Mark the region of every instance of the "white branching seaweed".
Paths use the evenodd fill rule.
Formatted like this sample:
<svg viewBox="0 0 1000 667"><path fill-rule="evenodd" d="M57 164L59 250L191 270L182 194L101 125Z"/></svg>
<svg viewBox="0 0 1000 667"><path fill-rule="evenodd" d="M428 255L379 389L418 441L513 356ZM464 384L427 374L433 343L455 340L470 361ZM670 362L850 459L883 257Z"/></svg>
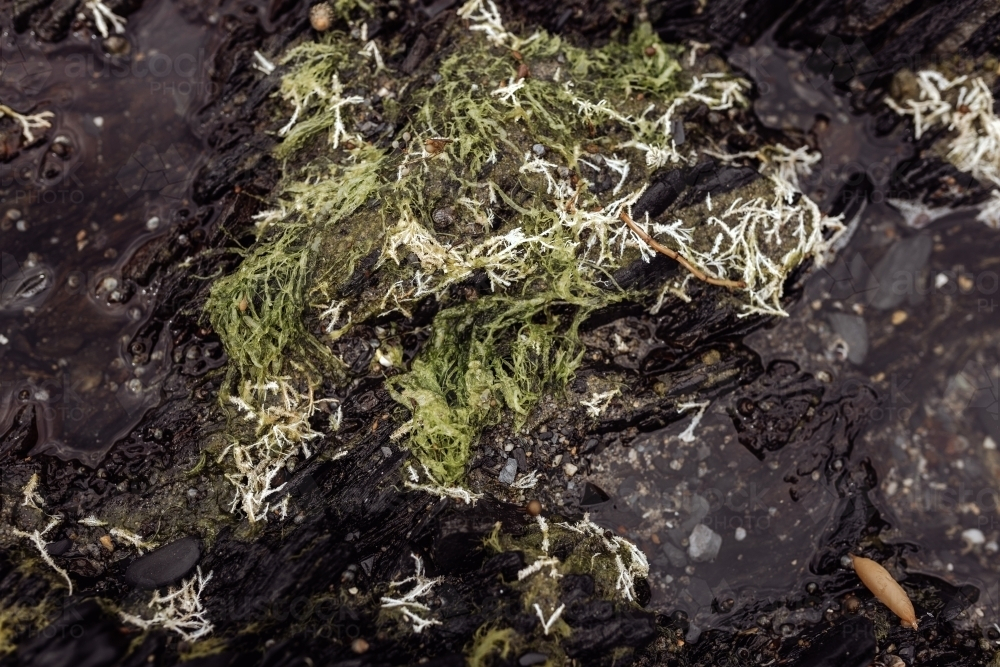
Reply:
<svg viewBox="0 0 1000 667"><path fill-rule="evenodd" d="M507 31L502 22L502 18L495 3L491 0L468 0L458 11L458 17L471 21L470 30L483 33L490 42L497 46L504 46L515 50L534 40L538 39L539 33L535 33L527 38L523 39Z"/></svg>
<svg viewBox="0 0 1000 667"><path fill-rule="evenodd" d="M409 479L404 481L404 485L409 489L423 491L442 498L451 498L462 501L466 504L473 504L483 496L457 486L446 486L436 480L425 465L421 464L425 481L421 481L421 478L413 466L407 466ZM405 423L396 433L406 427ZM406 423L412 425L412 421Z"/></svg>
<svg viewBox="0 0 1000 667"><path fill-rule="evenodd" d="M99 527L106 526L107 522L98 519L94 514L77 521L82 525L90 527Z"/></svg>
<svg viewBox="0 0 1000 667"><path fill-rule="evenodd" d="M62 520L62 516L57 516L51 518L45 528L40 531L36 529L30 533L14 528L13 533L17 536L29 539L43 560L48 565L65 579L69 590L68 594L73 595L73 585L71 580L66 571L58 566L46 548L48 543L42 538L51 530L61 524Z"/></svg>
<svg viewBox="0 0 1000 667"><path fill-rule="evenodd" d="M93 17L95 26L102 37L107 38L110 34L108 23L110 22L111 26L116 34L120 34L124 33L127 20L123 17L116 14L100 0L87 0L85 7L90 10Z"/></svg>
<svg viewBox="0 0 1000 667"><path fill-rule="evenodd" d="M182 582L180 588L170 587L164 596L157 590L147 606L154 610L154 616L149 619L123 612L119 612L122 619L145 630L158 627L175 632L187 641L195 641L211 633L214 625L208 620L201 598L203 592L213 573L203 576L199 565L196 575Z"/></svg>
<svg viewBox="0 0 1000 667"><path fill-rule="evenodd" d="M994 229L1000 229L1000 191L995 190L991 192L991 198L986 203L982 205L980 212L977 216L977 220L983 222Z"/></svg>
<svg viewBox="0 0 1000 667"><path fill-rule="evenodd" d="M431 274L440 274L440 279L429 281L420 280L426 276L420 272L413 282L416 288L408 297L416 299L431 293L439 293L450 285L459 281L481 269L489 278L493 286L508 286L514 281L524 278L529 267L522 261L529 249L546 246L547 232L528 237L519 226L501 236L491 237L479 244L469 246L460 243L455 245L441 243L432 232L418 222L415 216L408 210L404 210L396 227L391 230L387 238L382 260L391 259L400 265L406 255L398 252L401 247L405 247L417 256L422 269ZM383 302L388 300L390 293Z"/></svg>
<svg viewBox="0 0 1000 667"><path fill-rule="evenodd" d="M280 377L259 385L244 384L241 396L230 396L230 402L246 420L255 423L258 439L251 444L235 443L228 446L219 457L220 463L230 454L236 471L225 476L236 488L231 511L241 508L251 522L265 520L270 507L270 498L284 489L285 483L273 488L271 483L292 457L302 454L307 457L312 455L309 443L323 436L311 427L310 420L320 404L331 401L327 399L315 400L311 386L306 392L299 392L292 386L290 377Z"/></svg>
<svg viewBox="0 0 1000 667"><path fill-rule="evenodd" d="M39 475L35 472L26 484L23 490L23 499L22 506L36 509L42 511L40 504L44 504L44 500L38 492Z"/></svg>
<svg viewBox="0 0 1000 667"><path fill-rule="evenodd" d="M917 140L930 129L944 125L949 133L946 143L946 157L955 167L996 188L1000 186L1000 120L994 112L993 94L985 81L980 77L959 76L951 80L935 70L924 70L915 75L919 91L919 98L902 100L902 106L890 97L886 97L885 103L898 114L911 117L914 125L914 135ZM995 196L982 207L978 219L996 228L1000 227L1000 207Z"/></svg>
<svg viewBox="0 0 1000 667"><path fill-rule="evenodd" d="M552 627L560 617L565 608L565 604L562 604L554 610L548 619L546 619L539 604L535 603L533 606L543 627L544 633L547 636Z"/></svg>
<svg viewBox="0 0 1000 667"><path fill-rule="evenodd" d="M419 634L428 626L442 624L439 620L426 617L431 608L420 599L432 593L434 587L442 581L442 577L431 579L424 576L424 565L421 557L415 554L410 554L415 562L415 574L398 582L393 581L388 584L391 589L397 589L407 584L414 584L407 592L397 597L383 596L381 600L381 608L386 609L399 609L402 613L413 625L413 631Z"/></svg>
<svg viewBox="0 0 1000 667"><path fill-rule="evenodd" d="M534 488L537 484L539 480L537 471L533 471L520 476L511 486L512 488L524 490Z"/></svg>
<svg viewBox="0 0 1000 667"><path fill-rule="evenodd" d="M518 580L522 581L533 574L540 571L546 567L550 567L549 576L552 578L560 578L562 575L556 567L562 563L558 558L552 557L546 558L538 558L533 563L518 571Z"/></svg>
<svg viewBox="0 0 1000 667"><path fill-rule="evenodd" d="M585 401L581 401L581 405L585 406L589 415L596 418L601 416L610 404L614 397L620 393L620 389L616 389L598 393L592 394L589 400Z"/></svg>
<svg viewBox="0 0 1000 667"><path fill-rule="evenodd" d="M115 537L136 549L138 555L142 555L144 550L150 550L155 548L160 544L156 542L147 542L139 535L130 531L120 528L112 528L109 532L111 536Z"/></svg>
<svg viewBox="0 0 1000 667"><path fill-rule="evenodd" d="M694 432L704 416L706 411L710 404L710 400L709 401L697 402L684 403L677 405L678 412L682 412L693 409L697 411L686 429L678 437L681 441L690 443L695 441L695 437Z"/></svg>
<svg viewBox="0 0 1000 667"><path fill-rule="evenodd" d="M51 124L48 119L54 117L53 112L45 111L34 114L22 114L15 111L6 105L0 104L0 117L5 116L11 117L21 125L21 132L26 144L29 145L35 142L36 138L33 130L46 129L51 128Z"/></svg>
<svg viewBox="0 0 1000 667"><path fill-rule="evenodd" d="M563 528L597 540L603 547L606 553L614 556L614 560L618 575L616 583L616 588L627 601L634 601L636 597L634 582L635 577L648 577L649 569L648 561L642 551L629 541L621 537L609 533L591 521L589 513L585 513L584 518L575 524L564 523L556 524Z"/></svg>

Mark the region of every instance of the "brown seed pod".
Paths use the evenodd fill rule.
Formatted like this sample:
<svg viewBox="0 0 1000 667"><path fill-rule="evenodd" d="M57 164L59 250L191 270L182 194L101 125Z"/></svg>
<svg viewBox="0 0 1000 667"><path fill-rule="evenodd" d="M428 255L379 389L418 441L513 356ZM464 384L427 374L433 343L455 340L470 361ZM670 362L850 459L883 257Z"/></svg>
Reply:
<svg viewBox="0 0 1000 667"><path fill-rule="evenodd" d="M916 630L918 624L914 608L907 594L882 565L870 559L849 554L855 570L861 580L872 593L902 620L902 625Z"/></svg>
<svg viewBox="0 0 1000 667"><path fill-rule="evenodd" d="M311 26L318 32L325 32L331 28L334 18L334 12L332 6L325 1L315 5L310 9L309 18Z"/></svg>
<svg viewBox="0 0 1000 667"><path fill-rule="evenodd" d="M528 513L532 516L538 516L542 510L542 506L540 502L536 499L532 499L527 505L527 509Z"/></svg>

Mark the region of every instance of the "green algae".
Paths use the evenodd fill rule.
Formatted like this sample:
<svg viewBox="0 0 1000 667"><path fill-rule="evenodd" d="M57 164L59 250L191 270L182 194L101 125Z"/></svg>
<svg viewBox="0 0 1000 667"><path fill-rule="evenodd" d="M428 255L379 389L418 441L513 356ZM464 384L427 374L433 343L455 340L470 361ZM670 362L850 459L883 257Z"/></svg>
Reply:
<svg viewBox="0 0 1000 667"><path fill-rule="evenodd" d="M644 300L653 295L628 293L614 286L613 271L651 253L618 219L638 197L654 168L685 160L668 143L674 111L679 103L713 101L725 109L742 102L739 81L710 73L698 81L679 64L683 49L662 43L647 24L597 50L580 48L540 31L522 39L506 33L487 37L458 24L433 72L391 77L351 37L335 31L295 47L284 57L282 142L276 154L285 161L285 176L268 211L259 216L258 239L236 272L215 283L206 311L230 354L229 378L221 397L237 396L249 406L261 403L260 388L278 377L303 391L325 377L342 387L349 376L333 345L354 326L398 311L408 318L424 298L440 304L427 343L407 367L397 349L375 355L369 373L385 372L393 397L412 414L399 431L434 487L460 484L472 450L482 430L508 414L519 428L545 394L560 395L583 359L577 330L590 314L625 298ZM390 139L366 140L354 131L362 121L393 125ZM600 172L611 174L613 186L598 190L591 180ZM713 239L699 239L698 247L712 249ZM264 448L282 457L282 445Z"/></svg>

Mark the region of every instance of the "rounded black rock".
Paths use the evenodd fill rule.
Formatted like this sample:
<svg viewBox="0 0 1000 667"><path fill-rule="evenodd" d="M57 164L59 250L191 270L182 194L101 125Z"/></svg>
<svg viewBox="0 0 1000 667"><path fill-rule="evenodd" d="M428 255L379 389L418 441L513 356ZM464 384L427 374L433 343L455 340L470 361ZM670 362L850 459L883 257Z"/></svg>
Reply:
<svg viewBox="0 0 1000 667"><path fill-rule="evenodd" d="M134 560L128 567L125 573L125 581L133 586L149 589L157 588L175 582L189 573L197 563L201 553L199 541L193 537L185 537L168 544Z"/></svg>

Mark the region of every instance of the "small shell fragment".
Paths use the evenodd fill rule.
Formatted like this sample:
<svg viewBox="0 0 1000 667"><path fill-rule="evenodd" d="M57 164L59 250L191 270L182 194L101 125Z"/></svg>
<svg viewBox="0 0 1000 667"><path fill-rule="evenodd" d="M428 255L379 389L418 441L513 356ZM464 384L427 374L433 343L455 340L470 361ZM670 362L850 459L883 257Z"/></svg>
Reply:
<svg viewBox="0 0 1000 667"><path fill-rule="evenodd" d="M902 626L917 630L917 621L914 608L907 594L882 565L870 559L851 554L850 557L857 575L869 590L882 602L902 620Z"/></svg>

